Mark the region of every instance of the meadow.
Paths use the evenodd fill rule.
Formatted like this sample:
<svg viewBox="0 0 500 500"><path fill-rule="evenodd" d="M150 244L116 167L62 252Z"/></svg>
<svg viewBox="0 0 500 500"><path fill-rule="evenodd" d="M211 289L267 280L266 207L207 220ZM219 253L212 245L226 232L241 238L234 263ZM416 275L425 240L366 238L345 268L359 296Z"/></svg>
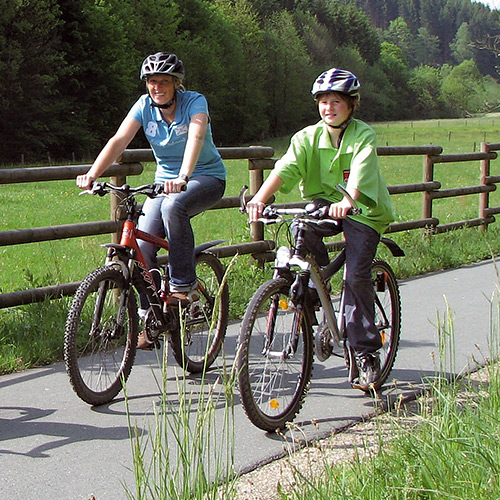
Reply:
<svg viewBox="0 0 500 500"><path fill-rule="evenodd" d="M103 263L104 251L99 245L109 240L109 235L0 247L0 291L5 292L80 280L93 269ZM0 223L0 231L108 219L109 215L109 199L89 196L80 196L73 180L52 182L5 185L0 186L4 214ZM65 300L57 301L0 311L0 373L49 362L60 357L65 312L68 306ZM500 230L495 222L483 233L474 227L425 238L419 230L402 232L391 235L405 250L406 258L393 260L381 247L382 256L389 259L399 277L403 278L473 262L498 254ZM380 146L410 146L432 144L442 146L445 154L479 151L481 141L496 142L500 141L500 114L486 116L459 120L440 120L374 123ZM249 240L248 218L235 209L206 211L193 219L197 243L215 239L224 239L229 244ZM231 314L234 319L240 317L256 284L270 276L270 266L260 269L250 263L250 256L240 256L229 277L231 293ZM421 182L423 158L419 156L388 156L379 158L382 171L388 185ZM445 188L478 184L480 162L436 164L435 177ZM444 223L477 216L478 196L474 195L434 201L436 216ZM406 194L392 197L398 222L421 218L421 194ZM247 160L231 160L226 162L228 177L226 195L235 196L248 181ZM152 182L155 165L146 163L143 174L128 179L132 185ZM289 136L261 143L274 148L276 159L287 149ZM277 194L277 202L298 200L298 189L288 196ZM492 204L500 205L500 194L495 192L490 195ZM492 174L498 174L500 159L492 162ZM272 231L265 236L272 238Z"/></svg>

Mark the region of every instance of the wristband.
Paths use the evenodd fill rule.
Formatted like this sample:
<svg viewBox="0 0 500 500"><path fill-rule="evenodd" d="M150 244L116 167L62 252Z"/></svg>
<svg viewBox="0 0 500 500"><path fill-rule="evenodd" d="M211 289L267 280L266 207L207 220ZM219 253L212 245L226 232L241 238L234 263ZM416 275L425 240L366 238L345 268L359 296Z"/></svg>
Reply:
<svg viewBox="0 0 500 500"><path fill-rule="evenodd" d="M189 176L185 174L179 174L178 177L179 178L183 180L187 183L189 180Z"/></svg>

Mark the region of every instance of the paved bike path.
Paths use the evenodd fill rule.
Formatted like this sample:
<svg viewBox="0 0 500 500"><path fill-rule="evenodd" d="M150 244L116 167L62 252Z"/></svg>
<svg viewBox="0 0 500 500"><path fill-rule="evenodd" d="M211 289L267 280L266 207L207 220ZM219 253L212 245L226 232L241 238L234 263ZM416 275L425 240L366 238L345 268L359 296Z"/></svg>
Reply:
<svg viewBox="0 0 500 500"><path fill-rule="evenodd" d="M88 500L93 494L97 500L125 500L124 483L134 492L133 466L126 407L122 395L105 407L93 409L78 399L70 387L63 364L59 364L0 377L0 497L7 500L36 500L53 498L59 500ZM400 351L391 378L397 380L396 386L389 387L383 394L392 398L402 393L410 394L420 387L422 378L434 375L438 358L436 345L438 317L441 322L450 310L453 318L453 330L456 341L455 364L457 372L488 354L488 340L490 328L490 302L497 287L496 269L492 261L399 282L402 299L403 323ZM339 360L331 359L324 363L315 363L311 388L304 407L296 420L308 437L324 436L357 420L373 411L373 401L358 391L351 389L345 381L345 370ZM158 384L152 374L159 374L155 353L140 352L127 386L130 419L139 430L149 434L154 423L154 410L159 398ZM286 445L281 437L264 433L251 425L244 414L236 391L235 424L235 461L238 470L246 470L282 454ZM173 361L169 364L167 388L170 401L177 401L177 385L175 374L180 374ZM239 324L232 324L224 347L229 362L233 357ZM188 377L182 383L196 394L200 385L199 377ZM206 377L216 390L222 390L217 381L219 373L215 370ZM217 421L223 421L223 404L217 408Z"/></svg>

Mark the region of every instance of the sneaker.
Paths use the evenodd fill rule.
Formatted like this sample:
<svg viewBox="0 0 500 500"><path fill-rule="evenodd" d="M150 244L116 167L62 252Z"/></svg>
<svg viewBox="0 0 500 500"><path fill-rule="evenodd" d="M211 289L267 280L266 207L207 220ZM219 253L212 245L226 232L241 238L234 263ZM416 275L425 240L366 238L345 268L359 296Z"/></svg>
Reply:
<svg viewBox="0 0 500 500"><path fill-rule="evenodd" d="M357 379L352 384L353 387L367 392L377 381L380 375L380 360L378 352L374 352L372 353L356 354L355 359L359 374Z"/></svg>
<svg viewBox="0 0 500 500"><path fill-rule="evenodd" d="M138 338L137 349L142 350L152 350L154 346L154 343L150 341L147 337L146 333L144 331L139 334Z"/></svg>
<svg viewBox="0 0 500 500"><path fill-rule="evenodd" d="M199 295L196 290L192 290L188 292L174 292L169 294L166 300L166 304L169 306L179 307L186 307L193 302L199 299Z"/></svg>

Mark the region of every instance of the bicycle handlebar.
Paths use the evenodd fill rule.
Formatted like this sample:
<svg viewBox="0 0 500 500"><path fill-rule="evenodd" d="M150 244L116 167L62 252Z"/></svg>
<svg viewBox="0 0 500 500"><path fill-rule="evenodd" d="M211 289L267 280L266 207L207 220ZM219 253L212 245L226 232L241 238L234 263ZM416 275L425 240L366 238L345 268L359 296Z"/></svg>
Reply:
<svg viewBox="0 0 500 500"><path fill-rule="evenodd" d="M305 217L311 220L316 220L318 224L325 223L336 223L336 220L328 217L328 213L329 207L332 202L328 200L323 200L319 205L313 202L309 203L303 208L279 208L272 205L269 205L264 208L263 217L257 220L266 224L271 224L276 222L284 215L290 215L296 217ZM363 211L359 207L356 202L342 185L337 184L336 188L342 195L348 199L352 206L347 215L359 215ZM242 187L240 194L240 211L245 214L247 204L245 196L248 189L247 185Z"/></svg>
<svg viewBox="0 0 500 500"><path fill-rule="evenodd" d="M153 198L158 196L164 194L164 185L155 183L142 185L141 186L133 187L127 184L123 184L122 186L117 186L107 182L94 181L89 190L85 190L79 193L79 195L86 194L104 196L112 191L116 191L124 193L127 195L134 194L144 194L149 197ZM186 191L186 185L182 185L181 191Z"/></svg>

